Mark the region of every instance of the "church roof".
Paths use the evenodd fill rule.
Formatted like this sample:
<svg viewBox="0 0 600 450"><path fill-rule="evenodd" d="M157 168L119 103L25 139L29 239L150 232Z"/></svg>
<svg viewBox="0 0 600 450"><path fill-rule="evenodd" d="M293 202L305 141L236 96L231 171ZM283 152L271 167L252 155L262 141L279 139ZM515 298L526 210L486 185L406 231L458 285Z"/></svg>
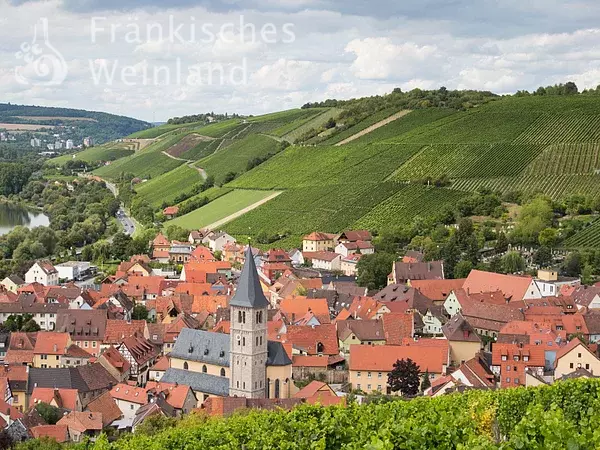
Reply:
<svg viewBox="0 0 600 450"><path fill-rule="evenodd" d="M230 363L230 335L228 334L185 328L181 331L170 354L171 358L200 362L225 367L229 367ZM292 364L292 363L283 346L280 342L272 341L268 341L267 346L267 366L280 366Z"/></svg>
<svg viewBox="0 0 600 450"><path fill-rule="evenodd" d="M234 306L252 308L266 308L269 304L263 292L251 249L251 245L247 247L245 258L245 262L237 287L235 294L230 302L230 306Z"/></svg>

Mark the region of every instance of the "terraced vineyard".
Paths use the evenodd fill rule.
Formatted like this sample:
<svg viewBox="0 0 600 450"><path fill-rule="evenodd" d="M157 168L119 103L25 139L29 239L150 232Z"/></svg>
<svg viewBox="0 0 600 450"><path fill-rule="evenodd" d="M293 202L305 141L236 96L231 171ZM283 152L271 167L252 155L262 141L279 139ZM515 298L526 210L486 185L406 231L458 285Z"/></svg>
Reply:
<svg viewBox="0 0 600 450"><path fill-rule="evenodd" d="M381 202L353 224L353 228L361 229L380 230L390 226L391 221L390 218L393 218L393 225L410 223L415 217L420 216L424 218L434 215L447 205L451 205L461 198L469 194L464 192L447 189L433 188L417 185L407 185L394 195Z"/></svg>
<svg viewBox="0 0 600 450"><path fill-rule="evenodd" d="M241 173L245 171L249 160L259 157L264 157L271 153L276 153L278 148L279 143L274 139L263 135L252 135L242 140L236 141L226 148L222 149L210 156L199 161L196 165L204 169L208 175L214 176L217 184L221 183L227 173L232 172L237 173Z"/></svg>
<svg viewBox="0 0 600 450"><path fill-rule="evenodd" d="M377 112L379 113L374 114L354 125L336 134L322 143L324 145L333 145L346 139L395 114L400 110L397 108L388 108Z"/></svg>
<svg viewBox="0 0 600 450"><path fill-rule="evenodd" d="M357 143L365 144L375 142L381 142L401 135L424 125L434 123L438 120L456 113L456 111L451 109L428 109L416 110L407 115L400 118L357 139L353 143Z"/></svg>
<svg viewBox="0 0 600 450"><path fill-rule="evenodd" d="M444 175L453 178L463 178L507 176L519 175L543 149L543 145L515 145L506 143L498 144L438 144L427 146L399 169L394 178L400 180L419 180L429 177L434 179Z"/></svg>
<svg viewBox="0 0 600 450"><path fill-rule="evenodd" d="M570 249L591 248L600 248L600 219L597 219L585 228L569 238L562 243L562 247Z"/></svg>
<svg viewBox="0 0 600 450"><path fill-rule="evenodd" d="M600 116L596 115L589 115L578 113L555 115L543 114L514 141L518 143L579 143L596 142L600 141Z"/></svg>
<svg viewBox="0 0 600 450"><path fill-rule="evenodd" d="M312 129L318 129L322 127L329 119L336 118L340 114L342 110L338 108L329 108L312 118L304 122L303 124L282 136L286 140L291 143L293 143L304 134Z"/></svg>
<svg viewBox="0 0 600 450"><path fill-rule="evenodd" d="M114 161L134 154L134 150L130 149L128 145L122 144L111 143L101 146L89 148L75 154L70 154L51 159L48 163L50 165L57 166L61 166L67 162L72 160L79 161L84 161L90 163L101 161Z"/></svg>
<svg viewBox="0 0 600 450"><path fill-rule="evenodd" d="M578 174L591 174L600 169L600 144L596 143L586 143L584 144L559 144L547 146L543 152L530 164L524 174L541 176L545 175Z"/></svg>
<svg viewBox="0 0 600 450"><path fill-rule="evenodd" d="M420 149L422 145L398 145L394 144L382 145L355 145L349 144L342 147L328 146L291 147L233 182L232 185L236 187L269 189L274 188L293 188L312 185L333 184L344 184L354 180L355 182L383 180Z"/></svg>
<svg viewBox="0 0 600 450"><path fill-rule="evenodd" d="M600 175L559 175L551 177L533 176L512 177L482 178L462 179L454 181L452 185L453 189L469 191L476 191L482 188L486 188L501 192L519 191L528 192L540 192L549 196L554 199L558 199L577 194L584 194L589 195L595 198L600 198Z"/></svg>
<svg viewBox="0 0 600 450"><path fill-rule="evenodd" d="M179 194L188 190L195 184L204 180L197 170L189 167L184 163L175 169L136 186L135 189L138 194L150 203L151 206L158 208L165 202L170 205Z"/></svg>

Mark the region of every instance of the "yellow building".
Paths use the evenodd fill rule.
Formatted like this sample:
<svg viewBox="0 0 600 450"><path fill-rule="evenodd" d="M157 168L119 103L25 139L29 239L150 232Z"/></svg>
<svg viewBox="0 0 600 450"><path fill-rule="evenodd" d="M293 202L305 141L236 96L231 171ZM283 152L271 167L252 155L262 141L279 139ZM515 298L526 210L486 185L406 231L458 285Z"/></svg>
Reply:
<svg viewBox="0 0 600 450"><path fill-rule="evenodd" d="M450 365L457 367L465 362L470 360L476 356L480 351L482 347L482 342L476 331L459 312L451 318L442 328L442 332L448 341L450 346Z"/></svg>
<svg viewBox="0 0 600 450"><path fill-rule="evenodd" d="M334 234L318 232L313 232L303 238L303 252L323 252L332 250L335 246L335 236Z"/></svg>
<svg viewBox="0 0 600 450"><path fill-rule="evenodd" d="M33 363L33 367L40 368L61 368L61 356L64 355L71 344L71 341L69 333L52 332L44 332L40 331L37 335L37 338L33 353L34 354Z"/></svg>
<svg viewBox="0 0 600 450"><path fill-rule="evenodd" d="M421 374L427 372L432 381L446 374L449 356L449 348L447 340L423 339L413 345L394 346L390 345L378 346L375 350L372 346L358 345L350 346L349 369L349 378L352 388L368 393L376 392L391 393L388 384L388 376L397 360L411 358L419 367Z"/></svg>
<svg viewBox="0 0 600 450"><path fill-rule="evenodd" d="M373 320L343 320L337 322L337 326L339 346L340 350L345 354L349 353L351 345L386 345L386 339L382 321L378 319Z"/></svg>
<svg viewBox="0 0 600 450"><path fill-rule="evenodd" d="M584 369L594 375L600 374L600 361L577 337L564 347L557 351L555 363L555 379L558 379L579 369Z"/></svg>

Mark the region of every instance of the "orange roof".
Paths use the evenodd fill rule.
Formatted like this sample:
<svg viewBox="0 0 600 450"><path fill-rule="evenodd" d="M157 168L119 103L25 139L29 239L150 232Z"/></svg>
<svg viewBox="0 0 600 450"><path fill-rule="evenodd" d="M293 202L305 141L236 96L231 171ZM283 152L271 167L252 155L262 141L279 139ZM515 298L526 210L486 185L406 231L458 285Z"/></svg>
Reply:
<svg viewBox="0 0 600 450"><path fill-rule="evenodd" d="M540 326L547 326L551 327L553 331L564 331L568 334L574 334L581 333L586 336L589 332L583 316L581 313L569 314L533 314L526 310L525 315L525 319L528 321L536 322L540 324Z"/></svg>
<svg viewBox="0 0 600 450"><path fill-rule="evenodd" d="M328 365L328 357L324 356L312 355L313 356L305 355L293 355L292 359L293 363L293 367L317 367L326 368Z"/></svg>
<svg viewBox="0 0 600 450"><path fill-rule="evenodd" d="M407 313L404 312L400 313L388 313L383 315L382 319L386 342L389 345L400 345L404 339L413 337L414 333L414 313Z"/></svg>
<svg viewBox="0 0 600 450"><path fill-rule="evenodd" d="M147 321L141 320L133 320L129 322L122 320L118 320L108 319L106 323L105 337L103 342L106 344L116 344L121 343L123 339L132 335L137 332L143 335Z"/></svg>
<svg viewBox="0 0 600 450"><path fill-rule="evenodd" d="M231 321L220 320L214 327L212 331L221 333L230 334Z"/></svg>
<svg viewBox="0 0 600 450"><path fill-rule="evenodd" d="M506 297L510 297L513 301L518 300L522 300L526 294L529 287L533 280L531 276L521 276L500 274L496 273L477 270L472 270L469 274L463 285L463 289L470 293L477 293L502 291Z"/></svg>
<svg viewBox="0 0 600 450"><path fill-rule="evenodd" d="M31 428L30 430L32 434L35 439L46 437L54 440L59 443L64 443L69 440L68 429L67 425L39 425Z"/></svg>
<svg viewBox="0 0 600 450"><path fill-rule="evenodd" d="M219 309L223 308L227 308L229 303L229 296L223 295L199 295L194 297L192 308L192 313L197 314L206 311L214 315Z"/></svg>
<svg viewBox="0 0 600 450"><path fill-rule="evenodd" d="M34 349L34 354L63 355L70 344L70 333L50 332L39 331L38 333L36 343Z"/></svg>
<svg viewBox="0 0 600 450"><path fill-rule="evenodd" d="M212 253L209 248L202 246L198 246L197 248L192 251L191 256L196 262L200 262L204 261L208 262L212 262L216 261L213 254Z"/></svg>
<svg viewBox="0 0 600 450"><path fill-rule="evenodd" d="M391 371L397 360L410 359L416 363L419 367L421 372L426 372L438 374L444 373L449 359L449 347L440 345L428 346L426 351L421 345L399 346L386 345L373 347L366 345L350 345L350 356L349 369L355 371L378 371L387 372Z"/></svg>
<svg viewBox="0 0 600 450"><path fill-rule="evenodd" d="M177 409L182 409L189 394L191 388L189 386L170 383L158 383L150 380L146 385L146 391L154 390L157 392L164 392L166 395L166 401L172 406Z"/></svg>
<svg viewBox="0 0 600 450"><path fill-rule="evenodd" d="M227 261L193 261L188 263L183 266L187 275L187 270L195 270L202 271L208 273L219 273L220 271L224 271L231 270L231 263Z"/></svg>
<svg viewBox="0 0 600 450"><path fill-rule="evenodd" d="M148 399L146 389L140 387L130 386L124 383L120 383L115 386L110 392L111 396L115 399L137 404L144 405L148 403Z"/></svg>
<svg viewBox="0 0 600 450"><path fill-rule="evenodd" d="M523 345L510 343L494 343L492 346L492 364L495 366L501 366L511 360L511 364L515 362L514 358L518 356L519 362L531 367L545 367L545 347L528 344ZM524 361L524 356L528 356L528 361ZM501 359L505 356L506 360Z"/></svg>
<svg viewBox="0 0 600 450"><path fill-rule="evenodd" d="M174 215L178 213L179 211L179 207L177 206L169 206L163 209L163 214L166 215Z"/></svg>
<svg viewBox="0 0 600 450"><path fill-rule="evenodd" d="M430 299L436 301L440 301L445 300L450 293L454 290L461 289L466 279L444 279L440 280L436 279L430 280L410 280L410 286L420 291L424 295Z"/></svg>
<svg viewBox="0 0 600 450"><path fill-rule="evenodd" d="M339 354L339 350L337 332L335 324L323 324L314 327L304 326L297 326L291 325L287 326L287 333L282 338L282 342L292 344L292 346L310 355L318 355L320 346L322 349L322 353L326 355L335 355Z"/></svg>
<svg viewBox="0 0 600 450"><path fill-rule="evenodd" d="M85 410L101 414L104 426L107 426L122 416L122 413L115 401L108 391L91 401L87 406Z"/></svg>
<svg viewBox="0 0 600 450"><path fill-rule="evenodd" d="M164 249L154 248L152 254L152 258L156 259L163 258L169 258L170 256L169 251L168 249Z"/></svg>
<svg viewBox="0 0 600 450"><path fill-rule="evenodd" d="M33 350L18 350L8 349L5 357L4 362L10 364L33 364L34 354Z"/></svg>
<svg viewBox="0 0 600 450"><path fill-rule="evenodd" d="M187 294L195 296L209 295L214 292L210 283L200 283L186 282L182 282L177 285L174 292L177 293Z"/></svg>
<svg viewBox="0 0 600 450"><path fill-rule="evenodd" d="M130 369L131 365L121 354L121 353L112 346L111 346L103 352L100 356L102 357L111 365L121 373L125 373Z"/></svg>
<svg viewBox="0 0 600 450"><path fill-rule="evenodd" d="M365 320L374 318L377 314L378 311L381 307L383 305L376 300L370 297L355 297L353 301L348 309L349 313L349 317L359 318Z"/></svg>
<svg viewBox="0 0 600 450"><path fill-rule="evenodd" d="M159 358L156 363L152 366L150 370L155 371L165 371L170 367L169 356L170 355L164 355Z"/></svg>
<svg viewBox="0 0 600 450"><path fill-rule="evenodd" d="M314 241L332 241L335 237L337 235L333 234L320 232L313 232L303 237L303 240Z"/></svg>
<svg viewBox="0 0 600 450"><path fill-rule="evenodd" d="M102 414L91 412L85 412L71 411L70 413L60 419L57 423L57 425L65 425L69 427L69 429L73 429L81 433L91 430L96 431L101 431L103 427L102 418Z"/></svg>
<svg viewBox="0 0 600 450"><path fill-rule="evenodd" d="M317 317L325 317L329 320L329 307L326 299L309 299L304 296L291 296L293 297L288 297L282 300L279 306L280 310L293 321L300 318L310 311Z"/></svg>
<svg viewBox="0 0 600 450"><path fill-rule="evenodd" d="M163 234L159 232L153 241L153 246L170 246L170 242Z"/></svg>
<svg viewBox="0 0 600 450"><path fill-rule="evenodd" d="M41 402L49 404L54 400L59 408L71 410L77 410L78 389L74 389L58 388L60 389L35 387L32 392L30 402L36 404Z"/></svg>

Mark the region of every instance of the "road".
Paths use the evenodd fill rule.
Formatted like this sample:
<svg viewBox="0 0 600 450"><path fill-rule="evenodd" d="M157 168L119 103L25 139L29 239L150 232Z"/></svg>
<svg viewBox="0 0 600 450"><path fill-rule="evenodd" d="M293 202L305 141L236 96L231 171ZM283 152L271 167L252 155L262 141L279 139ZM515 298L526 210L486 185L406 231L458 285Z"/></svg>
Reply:
<svg viewBox="0 0 600 450"><path fill-rule="evenodd" d="M123 204L121 204L117 212L116 217L121 224L123 228L123 232L128 235L132 235L136 232L136 227L135 223L131 217L130 217L125 209ZM103 179L106 186L117 199L119 193L118 188L115 184ZM87 174L78 174L85 178ZM112 242L112 237L108 240Z"/></svg>

